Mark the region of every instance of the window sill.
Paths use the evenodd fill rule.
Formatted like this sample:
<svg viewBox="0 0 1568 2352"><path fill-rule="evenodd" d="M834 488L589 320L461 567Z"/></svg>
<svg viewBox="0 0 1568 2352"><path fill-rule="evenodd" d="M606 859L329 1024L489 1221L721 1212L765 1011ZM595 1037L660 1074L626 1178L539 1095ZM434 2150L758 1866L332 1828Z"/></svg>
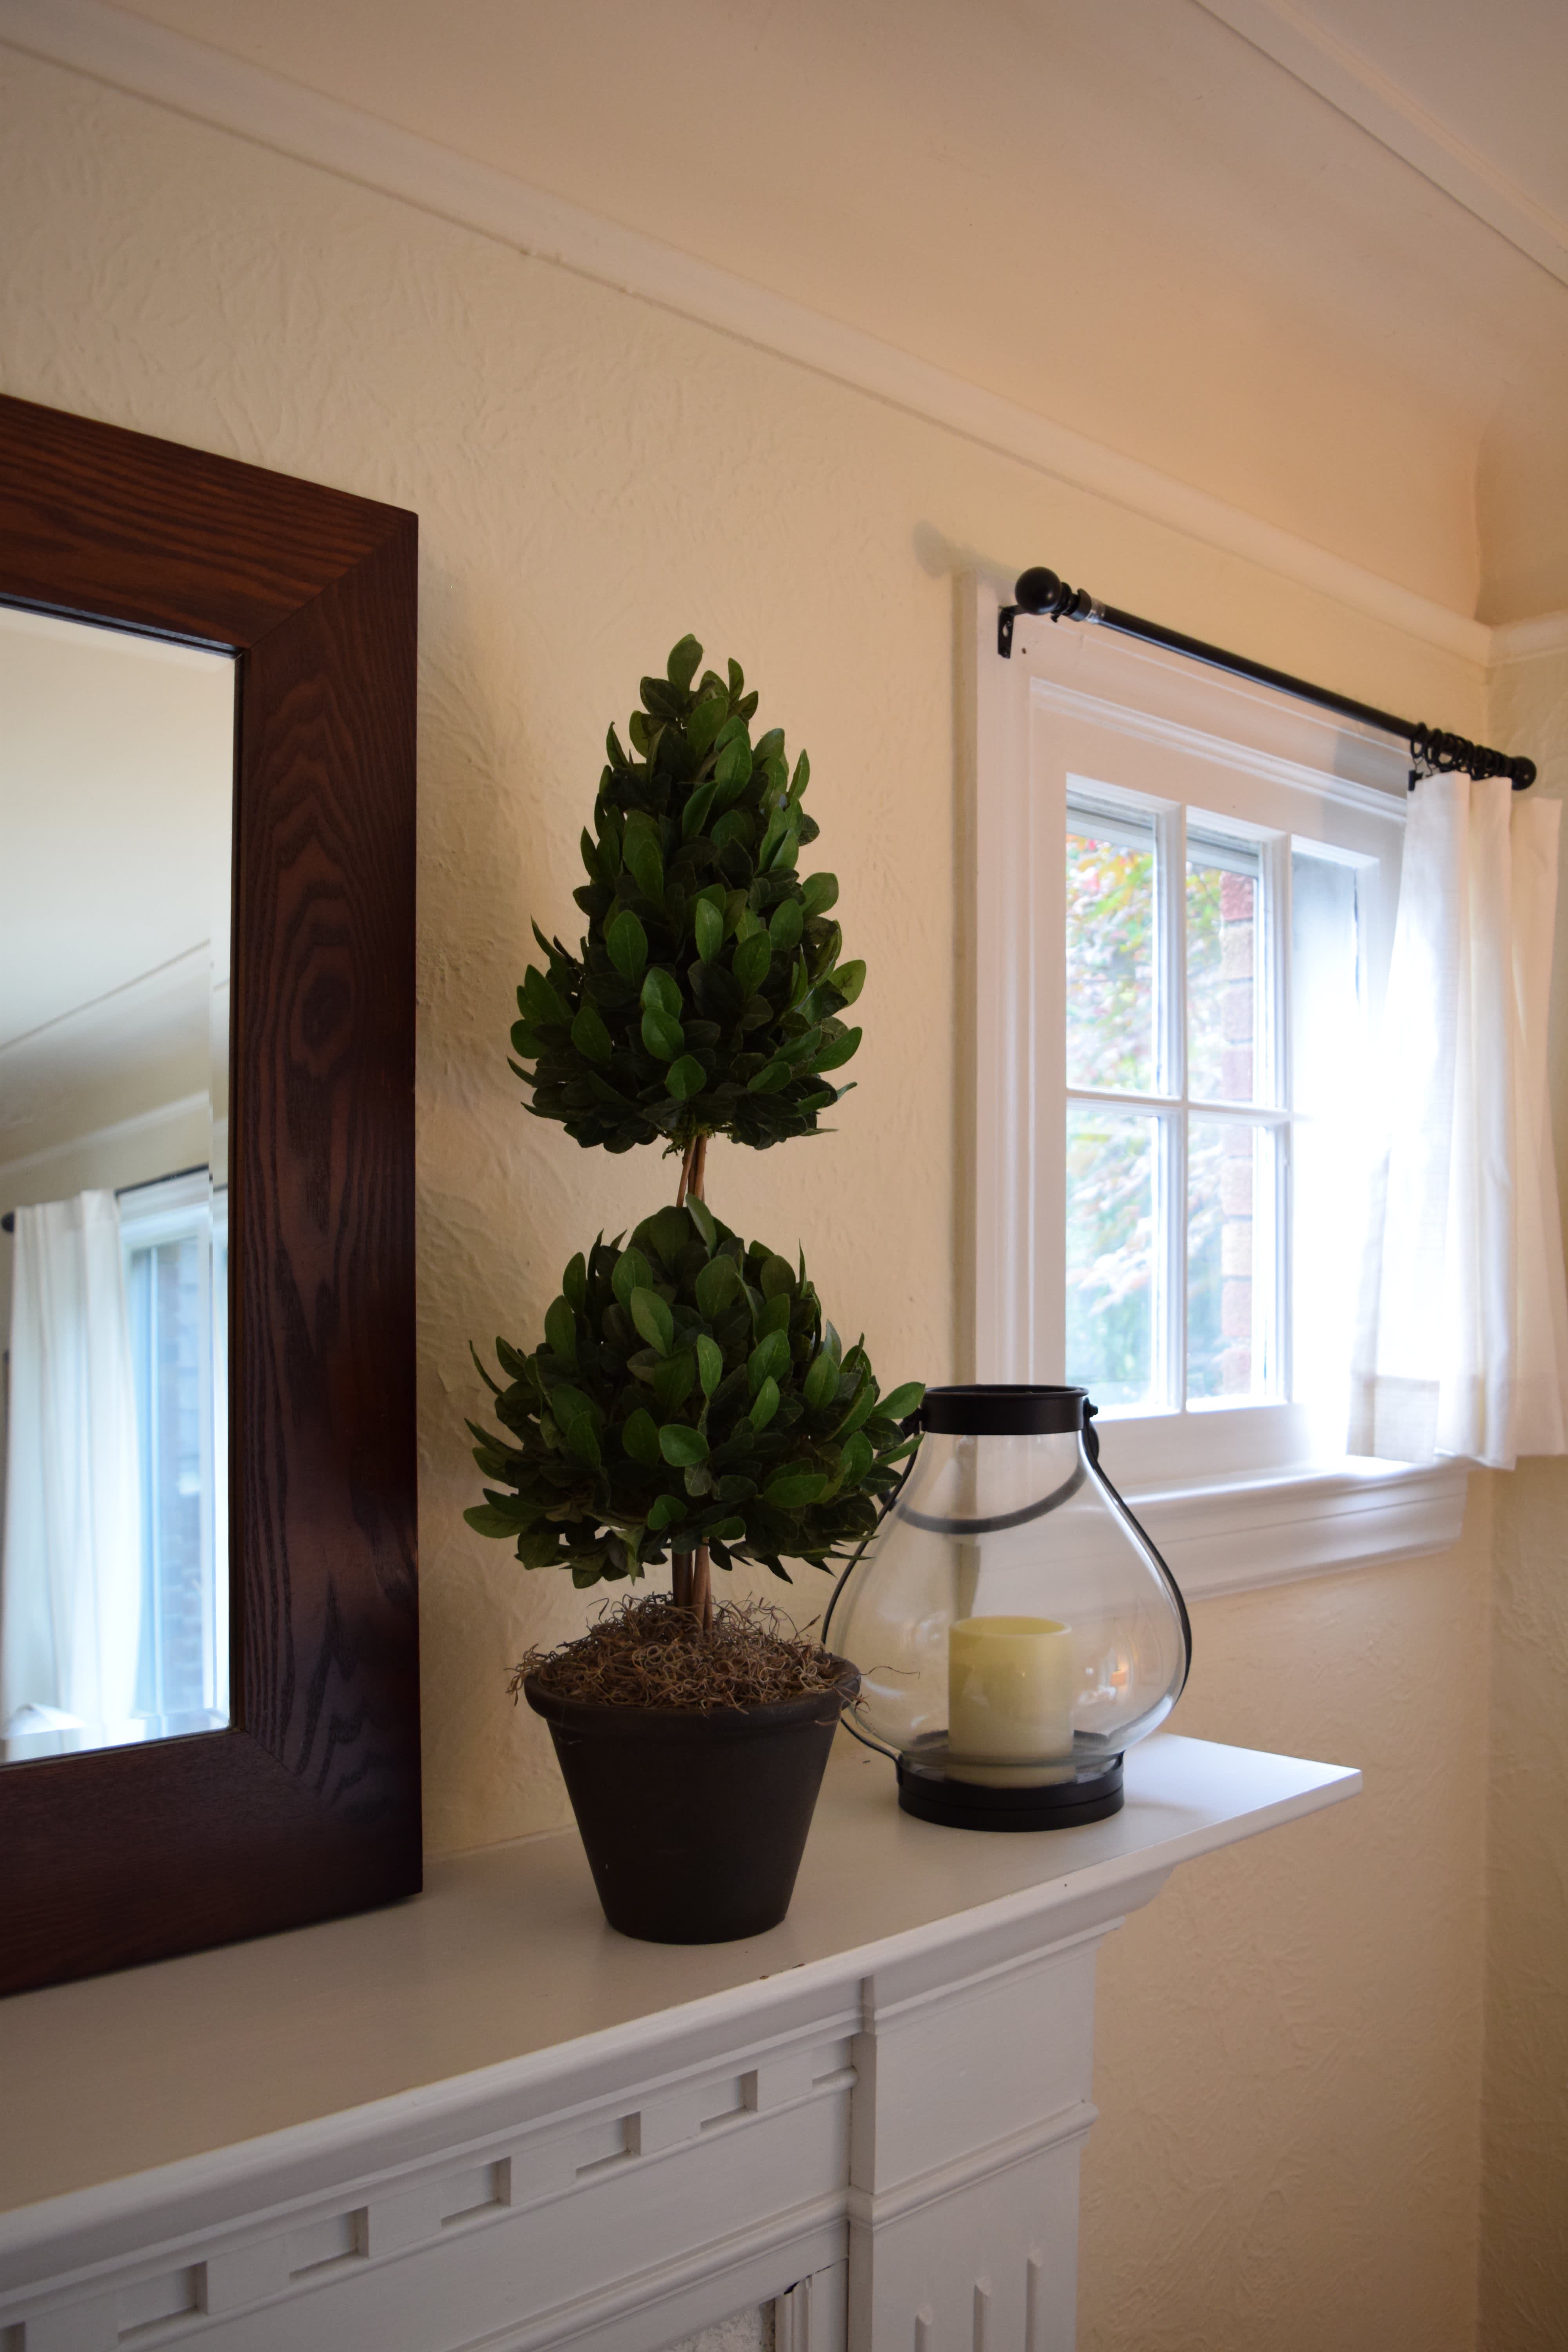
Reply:
<svg viewBox="0 0 1568 2352"><path fill-rule="evenodd" d="M1334 1463L1195 1483L1128 1486L1126 1499L1158 1546L1190 1601L1444 1551L1458 1539L1468 1483L1466 1465L1447 1461L1419 1465L1350 1456Z"/></svg>

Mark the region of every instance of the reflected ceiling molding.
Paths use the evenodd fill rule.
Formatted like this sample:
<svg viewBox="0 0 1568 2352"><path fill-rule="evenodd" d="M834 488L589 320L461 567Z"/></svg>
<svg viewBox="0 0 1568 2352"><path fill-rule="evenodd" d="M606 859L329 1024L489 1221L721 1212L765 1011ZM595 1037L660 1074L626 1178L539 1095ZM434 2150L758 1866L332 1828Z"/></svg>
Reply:
<svg viewBox="0 0 1568 2352"><path fill-rule="evenodd" d="M110 1015L110 1007L117 1013L132 1011L151 1000L166 996L189 997L191 982L199 983L203 1001L216 989L227 989L226 978L208 979L211 959L211 942L204 940L146 971L141 972L89 999L68 1007L33 1028L0 1041L0 1057L10 1055L92 1013L101 1022Z"/></svg>
<svg viewBox="0 0 1568 2352"><path fill-rule="evenodd" d="M212 1098L203 1090L10 1160L0 1160L0 1188L8 1187L13 1179L92 1148L140 1136L195 1115L210 1113Z"/></svg>
<svg viewBox="0 0 1568 2352"><path fill-rule="evenodd" d="M1561 611L1498 625L1493 628L1490 661L1494 667L1515 663L1568 650L1568 611Z"/></svg>
<svg viewBox="0 0 1568 2352"><path fill-rule="evenodd" d="M1440 120L1433 116L1369 58L1290 0L1198 0L1201 5L1558 279L1568 285L1568 226Z"/></svg>
<svg viewBox="0 0 1568 2352"><path fill-rule="evenodd" d="M1481 624L1225 501L855 328L264 68L95 0L0 0L0 41L353 182L802 365L1196 541L1293 582L1413 637L1481 666L1487 660L1490 632Z"/></svg>

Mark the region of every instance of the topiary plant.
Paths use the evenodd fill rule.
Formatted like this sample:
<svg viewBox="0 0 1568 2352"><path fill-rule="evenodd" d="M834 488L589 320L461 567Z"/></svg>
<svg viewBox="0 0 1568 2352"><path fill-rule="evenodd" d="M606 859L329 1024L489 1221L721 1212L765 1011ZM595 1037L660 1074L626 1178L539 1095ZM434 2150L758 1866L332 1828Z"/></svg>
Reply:
<svg viewBox="0 0 1568 2352"><path fill-rule="evenodd" d="M879 1503L900 1483L896 1465L917 1444L898 1424L921 1402L918 1383L883 1398L860 1342L845 1353L805 1271L757 1242L747 1246L694 1199L646 1219L625 1249L601 1239L572 1261L545 1320L545 1341L526 1356L498 1339L496 1356L510 1384L502 1388L479 1368L495 1395L500 1437L472 1423L476 1462L495 1485L466 1518L481 1534L512 1541L523 1567L568 1567L577 1585L630 1578L674 1556L678 1599L711 1622L707 1561L756 1560L789 1581L785 1557L823 1567L860 1542L875 1527Z"/></svg>
<svg viewBox="0 0 1568 2352"><path fill-rule="evenodd" d="M578 1143L619 1151L657 1140L681 1151L689 1170L707 1136L721 1133L757 1148L816 1130L818 1116L846 1091L828 1080L855 1053L862 1034L838 1018L861 992L864 963L841 961L841 928L828 918L839 888L833 874L797 875L797 854L818 832L802 805L810 767L804 751L790 774L781 729L750 739L757 700L732 660L725 681L710 669L694 684L703 649L688 635L670 652L665 678L644 677L626 752L612 726L595 810L595 829L580 844L589 880L574 894L589 921L577 955L534 927L546 968L529 967L519 994L512 1067L531 1089L533 1114L562 1122Z"/></svg>

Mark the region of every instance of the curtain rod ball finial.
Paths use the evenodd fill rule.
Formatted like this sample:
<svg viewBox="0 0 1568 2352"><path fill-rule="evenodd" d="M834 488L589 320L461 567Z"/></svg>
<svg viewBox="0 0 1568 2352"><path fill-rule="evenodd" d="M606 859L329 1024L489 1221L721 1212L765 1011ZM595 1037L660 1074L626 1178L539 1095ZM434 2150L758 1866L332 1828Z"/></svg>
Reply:
<svg viewBox="0 0 1568 2352"><path fill-rule="evenodd" d="M1026 613L1042 614L1051 611L1060 592L1062 583L1055 572L1044 567L1032 567L1018 577L1015 592L1019 607Z"/></svg>

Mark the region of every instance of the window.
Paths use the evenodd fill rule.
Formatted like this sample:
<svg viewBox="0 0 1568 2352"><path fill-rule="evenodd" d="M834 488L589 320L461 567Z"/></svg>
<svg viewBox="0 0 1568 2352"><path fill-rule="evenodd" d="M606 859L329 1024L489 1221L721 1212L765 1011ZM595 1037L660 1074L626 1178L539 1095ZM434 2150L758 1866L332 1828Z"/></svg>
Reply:
<svg viewBox="0 0 1568 2352"><path fill-rule="evenodd" d="M226 1424L226 1192L214 1192L206 1169L132 1189L121 1196L121 1226L136 1400L142 1491L142 1617L134 1712L165 1730L195 1730L228 1720L226 1446L214 1441Z"/></svg>
<svg viewBox="0 0 1568 2352"><path fill-rule="evenodd" d="M1144 1499L1215 1494L1268 1487L1308 1488L1317 1518L1384 1517L1333 1541L1383 1554L1452 1538L1395 1507L1394 1489L1449 1513L1463 1479L1344 1459L1348 1336L1359 1268L1366 1046L1392 941L1405 801L1403 753L1308 708L1081 625L1020 622L1011 662L995 656L994 602L978 591L974 622L974 1371L979 1379L1073 1381L1095 1398L1111 1475ZM1299 1572L1325 1564L1313 1541L1273 1547Z"/></svg>

